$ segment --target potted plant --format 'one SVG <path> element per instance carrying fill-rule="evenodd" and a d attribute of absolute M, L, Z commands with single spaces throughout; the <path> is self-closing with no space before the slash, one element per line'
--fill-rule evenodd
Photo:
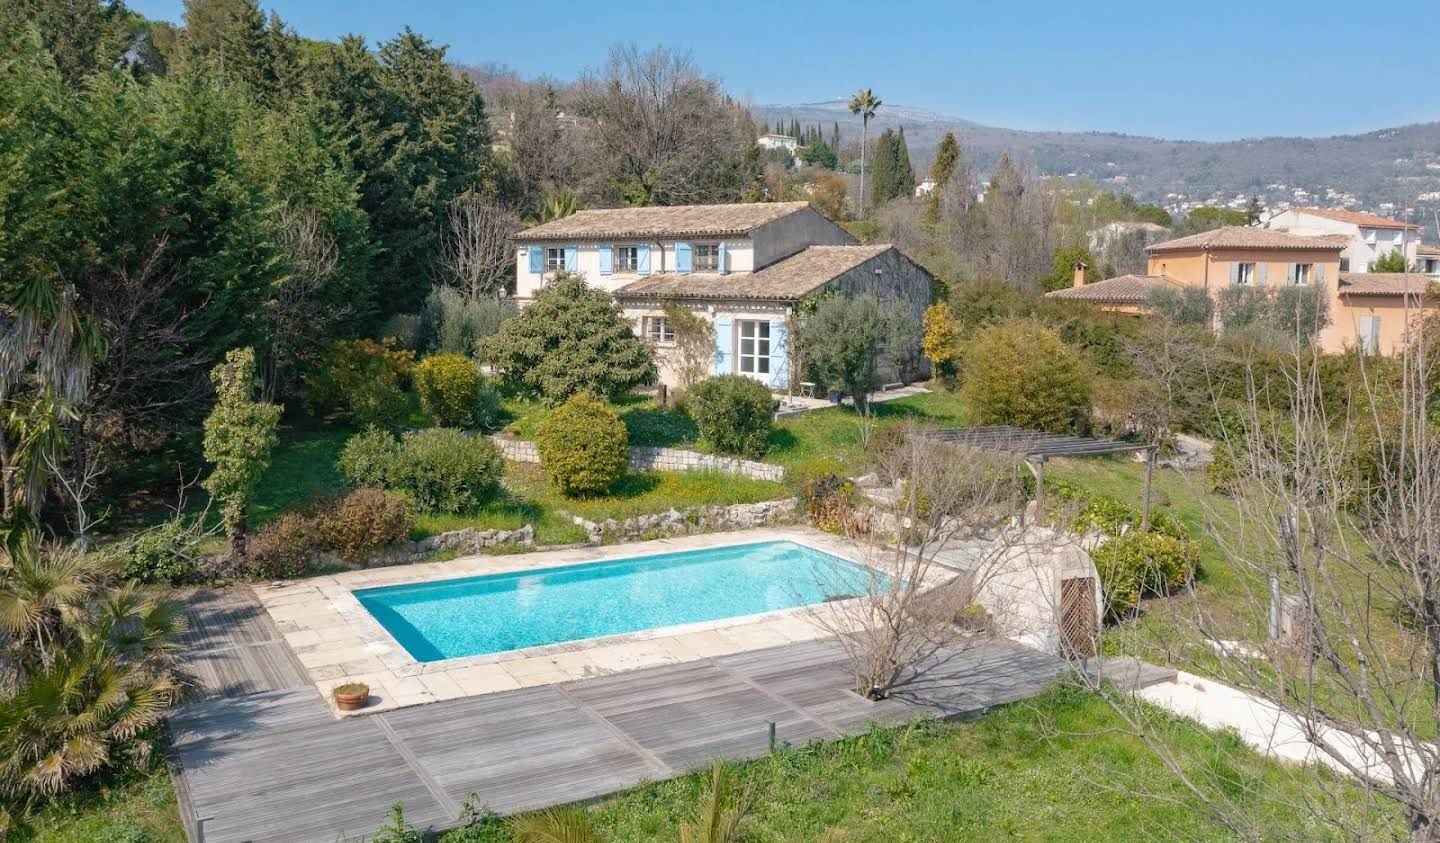
<path fill-rule="evenodd" d="M 368 702 L 370 690 L 369 685 L 362 683 L 346 683 L 333 688 L 332 695 L 338 708 L 342 711 L 351 711 L 363 708 Z"/>

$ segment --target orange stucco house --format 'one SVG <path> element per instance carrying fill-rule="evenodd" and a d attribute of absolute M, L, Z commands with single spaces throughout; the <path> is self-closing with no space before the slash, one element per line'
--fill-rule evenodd
<path fill-rule="evenodd" d="M 1215 299 L 1229 286 L 1276 288 L 1283 286 L 1314 286 L 1323 290 L 1328 302 L 1329 322 L 1317 338 L 1324 352 L 1339 352 L 1355 346 L 1372 353 L 1393 354 L 1404 344 L 1408 326 L 1420 315 L 1422 297 L 1430 280 L 1423 275 L 1408 273 L 1389 274 L 1340 272 L 1340 257 L 1349 240 L 1340 235 L 1300 235 L 1277 230 L 1232 226 L 1151 245 L 1147 250 L 1147 274 L 1121 276 L 1085 285 L 1083 272 L 1076 272 L 1076 286 L 1046 294 L 1050 298 L 1094 306 L 1110 312 L 1144 315 L 1152 291 L 1160 287 L 1201 287 Z"/>

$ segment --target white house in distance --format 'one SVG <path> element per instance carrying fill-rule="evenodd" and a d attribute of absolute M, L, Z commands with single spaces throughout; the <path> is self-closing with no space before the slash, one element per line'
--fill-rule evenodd
<path fill-rule="evenodd" d="M 889 244 L 859 245 L 846 231 L 803 202 L 587 210 L 517 233 L 517 297 L 523 305 L 559 270 L 581 274 L 589 284 L 612 293 L 641 336 L 656 346 L 661 381 L 675 387 L 679 378 L 665 357 L 676 339 L 663 312 L 667 303 L 680 304 L 714 322 L 716 337 L 713 373 L 751 376 L 778 391 L 797 385 L 789 339 L 796 307 L 820 293 L 856 294 L 868 292 L 908 309 L 916 326 L 915 348 L 900 350 L 905 362 L 898 371 L 884 373 L 887 380 L 904 380 L 924 375 L 924 358 L 918 353 L 919 325 L 933 292 L 933 277 Z"/>
<path fill-rule="evenodd" d="M 1416 263 L 1418 271 L 1440 281 L 1440 246 L 1418 244 L 1416 251 Z"/>
<path fill-rule="evenodd" d="M 798 139 L 792 136 L 772 133 L 767 133 L 757 138 L 757 145 L 766 150 L 775 149 L 785 149 L 793 155 L 797 154 L 799 145 Z"/>
<path fill-rule="evenodd" d="M 1420 241 L 1420 226 L 1365 213 L 1345 210 L 1309 208 L 1292 208 L 1275 214 L 1266 222 L 1265 227 L 1303 235 L 1341 234 L 1350 239 L 1348 245 L 1342 250 L 1339 271 L 1359 273 L 1369 272 L 1380 257 L 1398 251 L 1404 255 L 1407 268 L 1416 263 L 1417 251 Z"/>

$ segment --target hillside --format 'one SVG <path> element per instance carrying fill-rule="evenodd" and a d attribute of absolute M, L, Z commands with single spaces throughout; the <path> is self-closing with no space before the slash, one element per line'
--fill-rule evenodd
<path fill-rule="evenodd" d="M 872 123 L 872 128 L 904 126 L 908 144 L 917 166 L 926 166 L 945 131 L 953 129 L 983 174 L 1006 149 L 1042 173 L 1094 180 L 1105 188 L 1131 192 L 1143 200 L 1160 202 L 1175 210 L 1199 204 L 1233 204 L 1239 208 L 1251 194 L 1259 194 L 1268 206 L 1318 204 L 1374 211 L 1424 224 L 1433 231 L 1435 211 L 1440 210 L 1440 122 L 1378 130 L 1367 134 L 1314 138 L 1275 137 L 1224 142 L 1175 141 L 1110 133 L 1032 132 L 988 126 L 922 109 L 885 105 Z M 860 122 L 841 101 L 804 104 L 755 106 L 756 119 L 820 123 L 826 130 L 838 120 L 847 139 L 859 135 Z"/>

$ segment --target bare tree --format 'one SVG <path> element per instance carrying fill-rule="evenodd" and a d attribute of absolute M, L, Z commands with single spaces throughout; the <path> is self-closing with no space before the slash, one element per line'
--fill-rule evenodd
<path fill-rule="evenodd" d="M 674 343 L 660 352 L 668 365 L 678 376 L 679 388 L 682 393 L 710 374 L 714 367 L 715 331 L 713 322 L 687 308 L 668 301 L 664 307 L 665 317 L 674 336 Z"/>
<path fill-rule="evenodd" d="M 1268 728 L 1296 733 L 1313 759 L 1343 774 L 1338 780 L 1298 768 L 1240 789 L 1228 786 L 1213 764 L 1197 768 L 1183 763 L 1184 752 L 1150 711 L 1114 694 L 1107 698 L 1213 816 L 1248 840 L 1266 837 L 1265 817 L 1255 813 L 1257 792 L 1276 801 L 1288 799 L 1352 839 L 1404 836 L 1417 841 L 1440 841 L 1440 612 L 1440 437 L 1432 420 L 1437 374 L 1432 331 L 1412 329 L 1398 362 L 1361 358 L 1361 389 L 1335 402 L 1318 350 L 1296 342 L 1277 384 L 1249 366 L 1244 415 L 1219 444 L 1237 463 L 1234 507 L 1212 506 L 1207 518 L 1236 585 L 1222 607 L 1193 592 L 1171 612 L 1157 643 L 1180 665 L 1258 698 L 1253 715 Z M 1303 779 L 1303 788 L 1274 787 Z M 1233 740 L 1219 752 L 1236 753 Z"/>
<path fill-rule="evenodd" d="M 462 291 L 471 300 L 502 297 L 512 276 L 515 255 L 513 237 L 520 227 L 520 220 L 516 215 L 481 195 L 471 192 L 452 200 L 449 210 L 449 231 L 442 245 L 441 266 L 446 276 L 446 282 Z"/>
<path fill-rule="evenodd" d="M 74 540 L 80 549 L 88 551 L 94 547 L 93 528 L 103 520 L 103 516 L 96 517 L 87 509 L 89 502 L 98 490 L 100 478 L 105 474 L 101 460 L 97 457 L 76 460 L 73 465 L 67 465 L 55 454 L 46 454 L 48 468 L 55 483 L 72 508 L 71 515 L 67 517 Z"/>
<path fill-rule="evenodd" d="M 701 73 L 690 57 L 661 48 L 643 52 L 631 46 L 612 48 L 606 67 L 583 78 L 578 87 L 580 106 L 593 124 L 604 171 L 620 193 L 614 199 L 637 205 L 700 204 L 735 200 L 742 186 L 738 177 L 745 153 L 755 141 L 747 110 L 724 96 L 716 80 Z"/>
<path fill-rule="evenodd" d="M 959 622 L 984 594 L 1000 595 L 989 586 L 1008 569 L 1015 569 L 1023 547 L 1041 534 L 1020 527 L 1025 497 L 1015 462 L 1008 458 L 958 449 L 926 439 L 919 428 L 909 427 L 876 455 L 876 472 L 894 503 L 871 518 L 847 518 L 847 537 L 855 543 L 869 574 L 820 572 L 825 590 L 842 598 L 811 609 L 816 623 L 836 636 L 849 660 L 857 692 L 874 700 L 887 697 L 908 674 L 941 649 L 964 647 L 981 633 Z M 1006 614 L 1006 607 L 990 603 L 991 614 Z"/>
<path fill-rule="evenodd" d="M 353 315 L 353 307 L 323 295 L 326 287 L 339 268 L 339 251 L 334 239 L 325 231 L 317 215 L 308 209 L 287 205 L 281 209 L 277 240 L 290 270 L 278 287 L 266 310 L 270 343 L 264 358 L 262 395 L 266 401 L 284 393 L 296 370 L 322 347 L 337 325 Z"/>

